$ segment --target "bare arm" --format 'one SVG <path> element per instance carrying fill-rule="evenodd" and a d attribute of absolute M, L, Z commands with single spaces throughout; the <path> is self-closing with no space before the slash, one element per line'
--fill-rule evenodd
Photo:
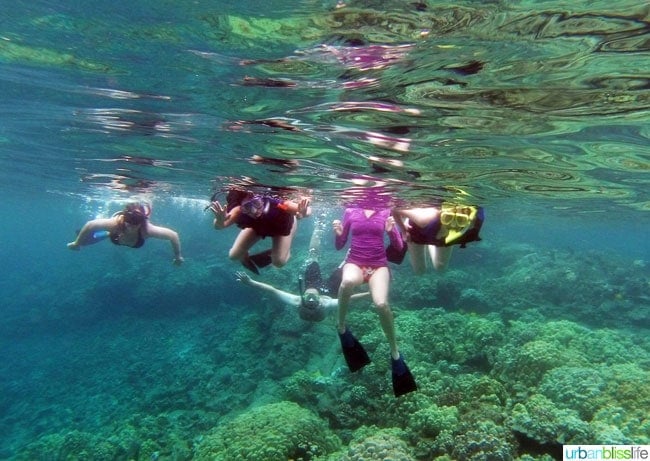
<path fill-rule="evenodd" d="M 323 295 L 320 299 L 321 301 L 321 306 L 326 310 L 327 314 L 334 312 L 338 309 L 338 299 Z M 357 293 L 352 295 L 350 299 L 358 299 L 370 296 L 370 292 L 366 291 L 367 292 Z"/>
<path fill-rule="evenodd" d="M 214 214 L 214 219 L 213 224 L 215 228 L 220 230 L 229 226 L 236 222 L 237 218 L 241 212 L 240 206 L 235 206 L 229 213 L 226 207 L 221 205 L 218 201 L 215 201 L 210 204 L 209 208 Z"/>
<path fill-rule="evenodd" d="M 117 227 L 117 218 L 101 218 L 93 220 L 87 222 L 82 228 L 74 241 L 67 244 L 67 247 L 72 250 L 79 250 L 83 244 L 81 242 L 87 241 L 90 235 L 97 231 L 104 230 L 111 232 Z"/>
<path fill-rule="evenodd" d="M 371 294 L 370 293 L 369 291 L 364 291 L 366 292 L 356 293 L 352 295 L 351 294 L 351 299 L 358 299 L 362 298 L 367 297 Z"/>
<path fill-rule="evenodd" d="M 398 251 L 401 251 L 404 247 L 404 242 L 398 225 L 396 225 L 396 221 L 393 216 L 389 216 L 386 221 L 385 229 L 389 236 L 390 244 L 393 247 Z"/>
<path fill-rule="evenodd" d="M 169 240 L 172 246 L 174 254 L 174 264 L 181 265 L 184 260 L 181 253 L 181 246 L 179 237 L 177 232 L 165 227 L 157 226 L 147 222 L 146 233 L 147 237 Z"/>
<path fill-rule="evenodd" d="M 275 298 L 284 303 L 296 307 L 300 305 L 301 301 L 300 297 L 296 295 L 280 290 L 270 285 L 254 280 L 244 272 L 236 272 L 236 277 L 238 281 L 246 285 L 252 286 L 272 294 Z"/>
<path fill-rule="evenodd" d="M 312 211 L 310 204 L 310 200 L 306 198 L 302 198 L 299 202 L 295 202 L 290 200 L 287 200 L 282 203 L 282 207 L 288 212 L 302 218 L 310 216 Z"/>
<path fill-rule="evenodd" d="M 347 241 L 350 228 L 350 210 L 346 209 L 344 213 L 343 222 L 339 220 L 333 220 L 333 228 L 335 236 L 335 248 L 340 251 L 345 245 Z"/>

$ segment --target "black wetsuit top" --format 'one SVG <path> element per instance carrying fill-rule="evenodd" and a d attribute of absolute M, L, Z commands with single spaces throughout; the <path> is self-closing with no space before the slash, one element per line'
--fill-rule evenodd
<path fill-rule="evenodd" d="M 111 232 L 109 235 L 110 241 L 114 244 L 122 246 L 127 246 L 133 248 L 139 248 L 143 246 L 145 242 L 145 239 L 142 234 L 142 229 L 141 226 L 138 230 L 138 240 L 132 245 L 125 245 L 120 243 L 120 239 L 123 234 L 123 229 L 119 232 Z"/>
<path fill-rule="evenodd" d="M 260 237 L 275 236 L 286 236 L 290 234 L 294 223 L 295 217 L 278 206 L 283 202 L 278 199 L 268 197 L 264 197 L 264 213 L 257 219 L 243 213 L 239 215 L 236 222 L 238 227 L 243 228 L 252 228 Z"/>

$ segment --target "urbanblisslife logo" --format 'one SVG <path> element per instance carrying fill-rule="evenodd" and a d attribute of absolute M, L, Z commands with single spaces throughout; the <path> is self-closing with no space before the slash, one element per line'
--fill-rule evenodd
<path fill-rule="evenodd" d="M 563 445 L 563 461 L 600 460 L 607 460 L 611 461 L 622 460 L 650 460 L 650 445 Z"/>

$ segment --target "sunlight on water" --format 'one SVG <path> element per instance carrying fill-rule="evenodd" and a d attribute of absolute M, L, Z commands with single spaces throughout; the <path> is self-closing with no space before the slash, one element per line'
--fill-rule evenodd
<path fill-rule="evenodd" d="M 96 189 L 207 197 L 211 188 L 244 178 L 266 186 L 307 188 L 318 195 L 346 189 L 357 176 L 373 184 L 386 182 L 397 195 L 416 202 L 437 196 L 460 199 L 453 190 L 462 189 L 476 202 L 596 199 L 600 206 L 647 208 L 648 135 L 649 76 L 638 70 L 649 68 L 643 6 L 637 2 L 606 2 L 567 7 L 563 2 L 466 4 L 398 3 L 382 11 L 371 3 L 332 7 L 305 1 L 289 11 L 281 7 L 268 17 L 216 4 L 181 11 L 159 7 L 147 14 L 136 12 L 131 21 L 113 11 L 91 19 L 73 8 L 53 14 L 37 4 L 27 8 L 28 14 L 2 35 L 0 56 L 8 65 L 1 76 L 8 104 L 31 95 L 19 91 L 25 81 L 17 76 L 39 69 L 30 79 L 42 110 L 61 112 L 56 123 L 42 123 L 40 132 L 60 144 L 86 146 L 81 150 L 43 156 L 47 143 L 24 139 L 18 119 L 6 125 L 4 150 L 30 150 L 35 170 L 55 168 L 59 187 L 93 195 Z M 297 162 L 295 168 L 285 169 L 250 160 L 252 156 Z M 19 165 L 10 161 L 4 170 L 8 177 L 20 178 Z M 111 28 L 123 39 L 106 42 L 100 35 Z"/>

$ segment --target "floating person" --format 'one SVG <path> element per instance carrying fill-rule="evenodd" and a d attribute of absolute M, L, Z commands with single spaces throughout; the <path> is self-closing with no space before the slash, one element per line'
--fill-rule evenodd
<path fill-rule="evenodd" d="M 248 269 L 259 275 L 259 268 L 272 264 L 277 267 L 281 267 L 287 263 L 291 253 L 291 246 L 297 227 L 297 219 L 307 217 L 312 213 L 309 199 L 303 198 L 296 202 L 266 195 L 256 194 L 247 190 L 232 188 L 227 192 L 226 202 L 223 206 L 216 198 L 216 193 L 208 207 L 214 214 L 213 224 L 216 229 L 220 230 L 235 224 L 242 229 L 236 238 L 229 252 L 229 259 L 239 261 Z M 249 254 L 249 250 L 260 240 L 268 237 L 272 237 L 272 248 L 253 255 Z"/>
<path fill-rule="evenodd" d="M 299 278 L 299 286 L 300 294 L 298 295 L 279 289 L 269 284 L 254 280 L 247 274 L 243 272 L 236 272 L 236 279 L 243 284 L 254 287 L 269 293 L 281 302 L 289 306 L 297 308 L 299 316 L 302 320 L 313 322 L 319 322 L 325 319 L 329 315 L 337 310 L 338 306 L 338 300 L 334 297 L 325 294 L 312 280 L 308 278 L 314 271 L 314 266 L 312 265 L 307 268 L 304 279 Z M 351 299 L 356 299 L 369 296 L 369 292 L 352 294 Z M 318 264 L 314 262 L 311 264 Z"/>
<path fill-rule="evenodd" d="M 143 246 L 147 238 L 156 238 L 170 241 L 174 255 L 174 265 L 181 265 L 184 260 L 181 253 L 181 247 L 178 233 L 168 228 L 154 225 L 148 220 L 152 210 L 149 205 L 137 203 L 127 204 L 124 210 L 115 213 L 112 217 L 95 219 L 87 222 L 78 233 L 75 240 L 67 244 L 68 248 L 72 250 L 79 250 L 83 246 L 87 246 L 108 239 L 114 244 L 134 248 L 139 248 Z"/>
<path fill-rule="evenodd" d="M 345 360 L 351 372 L 358 371 L 371 362 L 362 345 L 353 335 L 345 323 L 349 304 L 354 288 L 364 283 L 368 283 L 372 299 L 379 315 L 381 325 L 390 346 L 393 388 L 395 397 L 417 390 L 416 383 L 398 348 L 393 315 L 388 303 L 390 276 L 384 243 L 384 233 L 388 234 L 392 246 L 401 251 L 403 244 L 401 235 L 389 208 L 364 206 L 360 208 L 346 208 L 342 222 L 336 219 L 333 223 L 336 248 L 341 250 L 351 235 L 350 247 L 344 265 L 338 297 L 338 331 Z"/>
<path fill-rule="evenodd" d="M 320 223 L 316 222 L 312 235 L 304 275 L 298 278 L 299 295 L 294 294 L 277 288 L 271 285 L 254 280 L 243 272 L 237 272 L 236 277 L 239 282 L 262 290 L 272 294 L 275 298 L 289 306 L 298 308 L 298 312 L 301 319 L 312 322 L 319 322 L 323 320 L 330 314 L 336 311 L 338 307 L 338 289 L 341 281 L 342 269 L 342 264 L 336 268 L 327 280 L 323 279 L 319 264 L 320 246 L 323 229 Z M 352 294 L 351 299 L 366 297 L 371 293 L 367 292 Z"/>
<path fill-rule="evenodd" d="M 436 271 L 444 271 L 449 263 L 454 245 L 458 245 L 464 248 L 467 243 L 481 240 L 479 234 L 485 218 L 484 208 L 475 206 L 457 205 L 444 203 L 439 207 L 430 207 L 406 209 L 395 209 L 393 213 L 397 223 L 404 232 L 407 243 L 412 268 L 416 274 L 423 274 L 426 269 L 426 254 L 428 253 Z"/>

